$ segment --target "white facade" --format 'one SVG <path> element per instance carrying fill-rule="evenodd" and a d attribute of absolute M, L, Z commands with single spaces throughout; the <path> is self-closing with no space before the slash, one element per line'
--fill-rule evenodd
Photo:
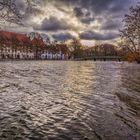
<path fill-rule="evenodd" d="M 41 59 L 45 59 L 52 60 L 52 59 L 57 60 L 65 60 L 65 53 L 64 55 L 61 51 L 58 53 L 47 52 L 49 51 L 45 52 L 42 54 L 41 55 Z"/>
<path fill-rule="evenodd" d="M 35 56 L 33 52 L 29 51 L 29 50 L 25 52 L 21 50 L 13 50 L 15 49 L 11 50 L 13 49 L 9 47 L 5 47 L 1 49 L 0 52 L 0 59 L 4 58 L 5 59 L 11 59 L 9 58 L 18 59 L 34 59 L 34 55 Z"/>
<path fill-rule="evenodd" d="M 20 49 L 16 49 L 16 50 L 11 47 L 2 47 L 4 48 L 0 48 L 0 59 L 24 59 L 22 60 L 27 59 L 35 59 L 36 55 L 35 52 L 28 50 L 23 50 L 22 48 Z M 63 54 L 61 51 L 54 53 L 50 51 L 45 50 L 45 51 L 38 52 L 38 57 L 39 59 L 56 60 L 65 60 L 69 57 L 68 56 L 67 54 Z"/>

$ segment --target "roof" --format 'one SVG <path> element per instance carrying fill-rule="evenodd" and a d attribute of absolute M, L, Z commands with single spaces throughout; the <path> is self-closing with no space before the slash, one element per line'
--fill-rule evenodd
<path fill-rule="evenodd" d="M 24 34 L 20 34 L 12 32 L 2 31 L 0 31 L 0 35 L 1 35 L 8 38 L 8 39 L 12 39 L 10 38 L 15 37 L 20 41 L 26 37 Z"/>
<path fill-rule="evenodd" d="M 15 43 L 19 42 L 20 43 L 24 43 L 22 44 L 26 43 L 30 43 L 29 42 L 33 44 L 31 45 L 36 45 L 36 41 L 39 45 L 40 43 L 40 46 L 44 46 L 45 45 L 43 41 L 44 40 L 38 39 L 34 39 L 31 41 L 29 37 L 26 36 L 26 34 L 21 34 L 13 32 L 4 31 L 0 31 L 0 36 L 4 37 L 3 38 L 3 42 L 6 44 L 12 43 L 11 44 L 15 41 Z"/>

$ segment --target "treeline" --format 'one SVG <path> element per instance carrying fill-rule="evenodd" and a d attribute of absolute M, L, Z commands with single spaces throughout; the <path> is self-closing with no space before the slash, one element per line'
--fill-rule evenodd
<path fill-rule="evenodd" d="M 83 46 L 80 42 L 80 39 L 73 39 L 69 45 L 69 47 L 71 51 L 71 55 L 74 59 L 81 58 L 85 58 L 95 56 L 118 56 L 120 55 L 118 47 L 112 44 L 106 44 L 108 43 L 97 45 L 95 45 L 92 47 Z"/>
<path fill-rule="evenodd" d="M 123 19 L 124 25 L 123 30 L 119 31 L 121 32 L 121 36 L 122 42 L 121 41 L 122 54 L 124 58 L 130 61 L 138 61 L 136 62 L 140 63 L 140 3 L 137 3 L 139 4 L 135 7 L 131 7 L 130 10 L 129 14 L 126 14 L 124 20 Z"/>

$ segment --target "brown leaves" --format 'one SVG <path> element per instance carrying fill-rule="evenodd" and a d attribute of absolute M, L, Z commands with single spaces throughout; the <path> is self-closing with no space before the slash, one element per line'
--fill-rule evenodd
<path fill-rule="evenodd" d="M 135 7 L 131 7 L 130 10 L 129 14 L 126 14 L 124 20 L 123 19 L 124 24 L 124 28 L 121 32 L 121 36 L 123 40 L 123 46 L 127 46 L 126 47 L 134 58 L 135 58 L 136 61 L 138 56 L 137 54 L 140 54 L 140 4 L 139 4 Z M 129 56 L 128 58 L 133 58 Z"/>

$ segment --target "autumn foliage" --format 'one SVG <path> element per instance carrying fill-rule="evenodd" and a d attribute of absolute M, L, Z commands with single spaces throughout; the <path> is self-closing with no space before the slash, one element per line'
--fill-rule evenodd
<path fill-rule="evenodd" d="M 139 4 L 135 7 L 131 7 L 130 10 L 129 14 L 126 14 L 124 20 L 123 19 L 124 23 L 124 27 L 123 30 L 119 31 L 121 32 L 122 42 L 122 47 L 127 49 L 129 51 L 126 54 L 128 60 L 133 60 L 138 62 L 139 64 L 140 62 L 140 4 Z"/>

